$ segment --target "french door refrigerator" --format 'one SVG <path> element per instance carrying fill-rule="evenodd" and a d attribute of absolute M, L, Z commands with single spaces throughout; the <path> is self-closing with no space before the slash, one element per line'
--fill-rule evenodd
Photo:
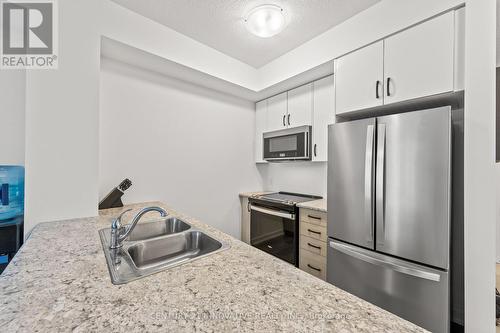
<path fill-rule="evenodd" d="M 327 280 L 334 285 L 434 332 L 449 332 L 450 304 L 450 279 L 449 274 L 450 254 L 451 174 L 451 149 L 452 135 L 450 106 L 434 109 L 333 124 L 329 129 L 328 186 L 328 234 L 329 238 Z"/>

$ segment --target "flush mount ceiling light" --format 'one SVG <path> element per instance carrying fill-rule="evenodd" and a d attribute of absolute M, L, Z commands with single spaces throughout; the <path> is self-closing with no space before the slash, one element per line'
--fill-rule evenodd
<path fill-rule="evenodd" d="M 271 37 L 277 34 L 283 30 L 286 24 L 285 16 L 283 9 L 278 6 L 274 5 L 262 5 L 256 7 L 249 12 L 245 19 L 245 25 L 248 31 L 255 35 L 260 37 L 265 38 Z"/>

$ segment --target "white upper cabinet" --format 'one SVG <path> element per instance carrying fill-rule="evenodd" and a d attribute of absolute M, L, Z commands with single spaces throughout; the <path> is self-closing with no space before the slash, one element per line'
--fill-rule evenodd
<path fill-rule="evenodd" d="M 335 106 L 334 75 L 332 75 L 314 82 L 313 95 L 313 115 L 312 148 L 312 161 L 327 161 L 328 141 L 328 125 L 334 122 Z"/>
<path fill-rule="evenodd" d="M 418 98 L 456 91 L 463 89 L 463 9 L 446 13 L 391 36 L 383 40 L 346 55 L 336 60 L 336 115 L 345 113 Z"/>
<path fill-rule="evenodd" d="M 287 127 L 294 127 L 306 125 L 312 125 L 313 96 L 313 82 L 288 91 L 288 112 L 286 121 Z"/>
<path fill-rule="evenodd" d="M 267 100 L 267 124 L 266 131 L 271 131 L 283 129 L 287 128 L 287 91 L 278 95 L 271 97 Z"/>
<path fill-rule="evenodd" d="M 454 88 L 454 11 L 445 14 L 385 39 L 384 43 L 384 56 L 385 90 L 384 103 L 388 104 L 441 93 L 452 92 Z"/>
<path fill-rule="evenodd" d="M 383 103 L 383 80 L 384 76 L 383 69 L 384 62 L 383 57 L 383 41 L 380 41 L 344 56 L 336 60 L 336 113 L 339 114 L 382 105 Z"/>
<path fill-rule="evenodd" d="M 255 143 L 255 159 L 256 163 L 264 163 L 267 162 L 263 160 L 263 134 L 266 130 L 267 116 L 267 100 L 256 102 L 256 120 Z"/>

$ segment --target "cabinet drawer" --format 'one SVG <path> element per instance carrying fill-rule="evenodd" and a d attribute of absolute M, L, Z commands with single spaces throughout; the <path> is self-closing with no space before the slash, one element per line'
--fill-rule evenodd
<path fill-rule="evenodd" d="M 304 249 L 310 252 L 321 256 L 326 257 L 327 249 L 327 243 L 320 240 L 314 239 L 306 236 L 300 235 L 300 241 L 299 241 L 301 250 L 302 249 Z"/>
<path fill-rule="evenodd" d="M 300 221 L 300 235 L 302 235 L 325 242 L 327 241 L 327 233 L 326 226 L 313 224 L 302 221 Z"/>
<path fill-rule="evenodd" d="M 313 210 L 305 209 L 301 208 L 299 213 L 300 217 L 300 220 L 309 223 L 317 225 L 321 225 L 326 226 L 327 224 L 327 213 Z"/>
<path fill-rule="evenodd" d="M 317 255 L 305 250 L 301 249 L 300 250 L 299 267 L 300 269 L 309 273 L 323 280 L 326 280 L 326 258 Z"/>

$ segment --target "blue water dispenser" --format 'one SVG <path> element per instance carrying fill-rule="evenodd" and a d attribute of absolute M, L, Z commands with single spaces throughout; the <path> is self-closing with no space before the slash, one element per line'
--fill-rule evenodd
<path fill-rule="evenodd" d="M 24 206 L 24 168 L 21 166 L 0 166 L 0 273 L 4 270 L 8 263 L 13 257 L 23 242 Z"/>

